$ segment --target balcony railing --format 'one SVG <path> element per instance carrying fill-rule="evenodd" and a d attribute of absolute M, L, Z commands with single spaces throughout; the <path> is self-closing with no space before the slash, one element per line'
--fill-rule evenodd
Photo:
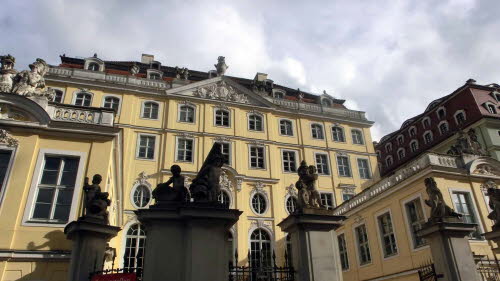
<path fill-rule="evenodd" d="M 48 105 L 47 110 L 52 120 L 61 121 L 72 122 L 86 124 L 92 124 L 106 126 L 113 126 L 114 122 L 114 111 L 108 109 L 85 107 L 57 104 L 52 103 Z"/>

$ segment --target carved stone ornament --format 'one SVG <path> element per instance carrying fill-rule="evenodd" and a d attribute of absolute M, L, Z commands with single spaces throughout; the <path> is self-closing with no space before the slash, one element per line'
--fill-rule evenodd
<path fill-rule="evenodd" d="M 189 74 L 189 70 L 186 68 L 180 68 L 176 66 L 175 68 L 176 78 L 179 79 L 188 80 Z"/>
<path fill-rule="evenodd" d="M 490 180 L 481 185 L 481 188 L 487 192 L 487 196 L 489 196 L 489 207 L 493 210 L 489 213 L 488 218 L 494 221 L 493 230 L 500 228 L 500 190 L 499 190 L 497 185 L 494 181 Z"/>
<path fill-rule="evenodd" d="M 23 71 L 18 73 L 14 76 L 10 75 L 11 81 L 10 81 L 8 76 L 12 69 L 13 63 L 9 67 L 9 59 L 4 59 L 5 55 L 2 59 L 2 76 L 0 84 L 3 91 L 28 97 L 45 97 L 50 100 L 54 97 L 55 93 L 53 89 L 46 87 L 45 83 L 44 76 L 48 71 L 49 68 L 47 64 L 44 60 L 38 58 L 36 61 L 29 65 L 31 71 Z M 12 82 L 11 88 L 9 90 L 9 83 Z"/>
<path fill-rule="evenodd" d="M 425 179 L 426 191 L 428 195 L 429 199 L 424 202 L 431 208 L 431 212 L 429 222 L 441 222 L 447 219 L 452 219 L 456 220 L 463 216 L 457 213 L 444 202 L 443 196 L 436 183 L 434 178 L 430 177 Z"/>
<path fill-rule="evenodd" d="M 135 183 L 133 184 L 138 185 L 145 185 L 150 187 L 151 186 L 149 182 L 146 180 L 150 177 L 146 174 L 147 173 L 143 171 L 138 174 L 138 177 Z"/>
<path fill-rule="evenodd" d="M 355 195 L 355 188 L 357 188 L 353 185 L 345 185 L 341 186 L 342 189 L 344 194 L 348 194 Z"/>
<path fill-rule="evenodd" d="M 323 205 L 321 201 L 320 195 L 315 185 L 318 178 L 317 170 L 316 166 L 312 165 L 308 166 L 306 162 L 302 161 L 297 171 L 299 178 L 295 185 L 298 191 L 298 209 L 302 210 L 306 208 L 311 209 L 326 209 L 326 206 Z"/>
<path fill-rule="evenodd" d="M 298 196 L 297 192 L 293 183 L 288 186 L 286 186 L 286 190 L 287 194 L 291 196 L 296 197 Z"/>
<path fill-rule="evenodd" d="M 134 75 L 138 74 L 140 70 L 139 66 L 138 66 L 134 64 L 131 68 L 130 71 L 132 75 Z"/>
<path fill-rule="evenodd" d="M 214 140 L 216 142 L 229 142 L 232 140 L 229 137 L 225 136 L 217 136 L 219 137 L 215 137 Z"/>
<path fill-rule="evenodd" d="M 464 154 L 469 154 L 483 156 L 488 156 L 488 154 L 482 147 L 482 146 L 478 140 L 478 138 L 474 129 L 470 129 L 466 134 L 463 130 L 458 131 L 458 136 L 454 145 L 453 144 L 447 152 L 447 154 L 456 156 L 460 156 Z"/>
<path fill-rule="evenodd" d="M 12 137 L 6 130 L 2 129 L 0 129 L 0 143 L 5 144 L 10 147 L 13 147 L 18 145 L 18 140 Z"/>
<path fill-rule="evenodd" d="M 193 93 L 195 96 L 203 98 L 219 100 L 236 102 L 241 103 L 248 103 L 248 97 L 243 94 L 239 94 L 235 88 L 229 85 L 223 81 L 219 81 L 219 82 L 196 89 Z"/>
<path fill-rule="evenodd" d="M 236 188 L 238 192 L 242 190 L 242 186 L 243 180 L 241 179 L 237 179 L 237 183 Z"/>
<path fill-rule="evenodd" d="M 176 136 L 178 136 L 184 138 L 194 138 L 195 136 L 194 134 L 183 132 L 185 133 L 181 133 Z"/>
<path fill-rule="evenodd" d="M 229 191 L 232 191 L 233 189 L 232 182 L 229 178 L 227 174 L 223 169 L 221 172 L 219 184 L 221 189 L 225 189 Z"/>
<path fill-rule="evenodd" d="M 15 58 L 9 54 L 10 55 L 0 56 L 1 69 L 0 67 L 0 92 L 10 92 L 13 86 L 13 80 L 17 72 L 14 68 L 15 62 Z"/>
<path fill-rule="evenodd" d="M 229 67 L 225 62 L 225 57 L 223 56 L 219 56 L 218 59 L 218 63 L 214 65 L 216 68 L 216 69 L 218 76 L 220 76 L 224 75 L 226 71 Z"/>
<path fill-rule="evenodd" d="M 500 175 L 500 173 L 492 166 L 488 164 L 484 163 L 485 164 L 479 164 L 473 172 L 473 174 L 487 175 L 492 176 L 496 176 Z"/>

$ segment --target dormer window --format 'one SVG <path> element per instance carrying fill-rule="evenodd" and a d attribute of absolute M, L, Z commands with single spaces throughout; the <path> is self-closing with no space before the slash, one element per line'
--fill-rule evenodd
<path fill-rule="evenodd" d="M 84 68 L 85 70 L 94 71 L 104 71 L 104 62 L 95 55 L 93 57 L 87 58 L 85 59 L 84 64 Z"/>
<path fill-rule="evenodd" d="M 155 69 L 147 69 L 147 78 L 151 80 L 161 80 L 163 75 L 163 72 L 160 71 Z"/>
<path fill-rule="evenodd" d="M 94 71 L 99 71 L 99 65 L 97 63 L 91 62 L 93 63 L 89 63 L 87 70 Z"/>
<path fill-rule="evenodd" d="M 437 112 L 438 117 L 440 120 L 445 119 L 446 115 L 446 109 L 445 111 L 444 107 L 442 107 L 438 109 Z"/>
<path fill-rule="evenodd" d="M 404 141 L 404 137 L 403 135 L 399 135 L 397 138 L 398 145 L 403 145 Z"/>
<path fill-rule="evenodd" d="M 409 130 L 409 133 L 410 137 L 415 137 L 416 135 L 416 131 L 417 131 L 415 127 L 411 127 Z"/>
<path fill-rule="evenodd" d="M 483 104 L 488 111 L 489 113 L 493 114 L 497 114 L 497 111 L 495 105 L 491 103 L 487 102 L 488 103 Z"/>
<path fill-rule="evenodd" d="M 150 67 L 153 69 L 160 70 L 161 64 L 160 62 L 155 61 L 153 62 L 152 62 Z"/>
<path fill-rule="evenodd" d="M 403 148 L 399 148 L 397 152 L 399 160 L 403 159 L 405 156 L 405 149 Z"/>
<path fill-rule="evenodd" d="M 282 99 L 284 98 L 284 94 L 283 92 L 275 91 L 273 94 L 274 98 L 278 99 Z"/>
<path fill-rule="evenodd" d="M 160 80 L 161 76 L 160 78 L 160 74 L 156 73 L 150 73 L 149 78 L 149 79 L 154 80 Z"/>
<path fill-rule="evenodd" d="M 448 124 L 446 121 L 444 121 L 440 123 L 439 128 L 440 132 L 442 135 L 448 132 L 449 129 Z"/>
<path fill-rule="evenodd" d="M 386 159 L 386 165 L 387 167 L 392 166 L 393 162 L 393 160 L 392 156 L 387 156 Z"/>
<path fill-rule="evenodd" d="M 410 143 L 410 148 L 411 152 L 416 152 L 418 149 L 418 141 L 416 140 L 412 140 Z"/>
<path fill-rule="evenodd" d="M 430 123 L 431 125 L 430 119 L 429 117 L 425 117 L 422 122 L 424 128 L 428 129 L 429 127 L 430 129 Z"/>
<path fill-rule="evenodd" d="M 392 151 L 392 144 L 391 143 L 387 143 L 385 147 L 387 153 L 393 152 Z"/>
<path fill-rule="evenodd" d="M 426 131 L 428 132 L 424 133 L 424 139 L 426 144 L 428 144 L 432 142 L 433 140 L 433 136 L 431 131 Z"/>
<path fill-rule="evenodd" d="M 461 125 L 465 123 L 466 119 L 465 111 L 464 110 L 460 110 L 456 112 L 454 116 L 457 125 Z"/>
<path fill-rule="evenodd" d="M 500 93 L 496 91 L 492 92 L 493 97 L 497 100 L 496 101 L 500 102 Z"/>

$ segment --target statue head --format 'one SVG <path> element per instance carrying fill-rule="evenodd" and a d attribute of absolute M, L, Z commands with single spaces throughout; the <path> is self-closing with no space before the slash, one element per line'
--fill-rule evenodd
<path fill-rule="evenodd" d="M 172 165 L 170 169 L 172 173 L 173 176 L 179 176 L 181 173 L 181 167 L 178 165 Z"/>
<path fill-rule="evenodd" d="M 92 183 L 93 184 L 100 184 L 102 181 L 102 176 L 100 174 L 96 174 L 93 176 Z"/>
<path fill-rule="evenodd" d="M 305 160 L 302 160 L 300 165 L 297 170 L 297 172 L 299 176 L 306 175 L 308 172 L 308 168 L 307 164 Z"/>
<path fill-rule="evenodd" d="M 9 54 L 8 55 L 2 56 L 0 56 L 1 68 L 3 70 L 10 70 L 14 68 L 15 60 L 15 58 Z"/>
<path fill-rule="evenodd" d="M 224 64 L 225 62 L 225 57 L 223 56 L 219 56 L 218 59 L 218 63 L 220 64 Z"/>
<path fill-rule="evenodd" d="M 48 70 L 48 66 L 46 62 L 43 59 L 37 58 L 36 61 L 29 65 L 30 68 L 32 72 L 34 72 L 42 76 L 44 76 Z"/>
<path fill-rule="evenodd" d="M 433 188 L 431 189 L 437 188 L 437 185 L 433 177 L 429 177 L 424 180 L 424 182 L 425 184 L 428 189 Z"/>

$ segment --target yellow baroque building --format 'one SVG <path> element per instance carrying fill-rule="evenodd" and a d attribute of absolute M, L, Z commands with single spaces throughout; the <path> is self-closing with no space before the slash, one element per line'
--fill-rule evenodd
<path fill-rule="evenodd" d="M 61 56 L 61 65 L 49 67 L 44 83 L 56 92 L 52 101 L 8 93 L 0 93 L 0 128 L 2 132 L 0 148 L 0 222 L 2 233 L 0 237 L 0 280 L 65 280 L 71 246 L 62 232 L 65 225 L 79 216 L 84 178 L 99 174 L 104 178 L 100 187 L 111 195 L 110 224 L 122 227 L 121 233 L 109 243 L 117 251 L 113 263 L 114 267 L 141 267 L 145 232 L 135 217 L 134 210 L 147 207 L 152 203 L 151 192 L 157 184 L 168 181 L 172 164 L 180 165 L 188 183 L 200 168 L 214 142 L 222 143 L 227 160 L 221 182 L 223 188 L 219 201 L 244 212 L 228 236 L 228 241 L 238 253 L 238 262 L 243 265 L 252 251 L 265 251 L 269 256 L 274 251 L 280 260 L 286 248 L 286 236 L 276 225 L 294 209 L 296 192 L 293 186 L 298 178 L 296 170 L 301 161 L 316 165 L 319 175 L 317 184 L 323 203 L 332 209 L 361 192 L 378 180 L 377 160 L 370 133 L 373 122 L 367 120 L 363 112 L 347 109 L 341 100 L 326 94 L 314 95 L 275 84 L 262 73 L 258 73 L 253 80 L 227 76 L 221 69 L 202 72 L 164 66 L 150 55 L 143 55 L 140 62 L 103 61 L 96 56 L 83 59 Z M 234 258 L 228 252 L 228 261 Z"/>

